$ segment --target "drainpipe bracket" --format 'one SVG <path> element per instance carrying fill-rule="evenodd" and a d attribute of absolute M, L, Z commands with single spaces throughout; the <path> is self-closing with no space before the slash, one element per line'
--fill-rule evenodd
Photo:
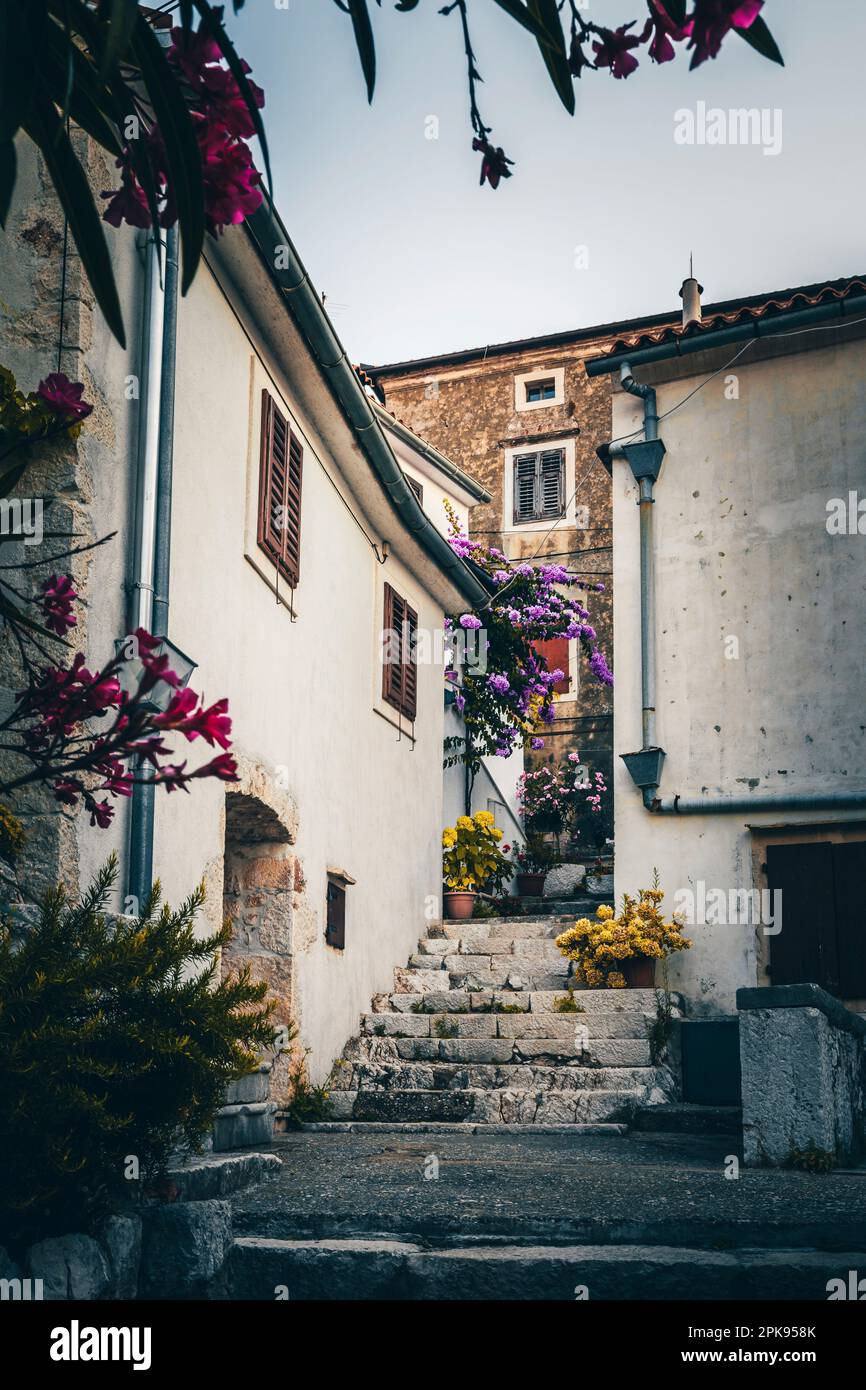
<path fill-rule="evenodd" d="M 666 450 L 664 443 L 661 439 L 641 441 L 623 445 L 622 450 L 628 462 L 636 482 L 649 477 L 654 483 L 658 479 Z"/>

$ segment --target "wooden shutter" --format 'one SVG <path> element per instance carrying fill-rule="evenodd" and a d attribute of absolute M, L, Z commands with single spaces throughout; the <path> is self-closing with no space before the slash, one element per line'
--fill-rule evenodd
<path fill-rule="evenodd" d="M 571 688 L 570 666 L 569 639 L 564 637 L 540 641 L 536 641 L 532 644 L 535 651 L 542 661 L 549 673 L 558 668 L 564 672 L 563 679 L 555 684 L 554 689 L 555 693 L 562 694 L 568 693 Z"/>
<path fill-rule="evenodd" d="M 781 933 L 769 937 L 769 971 L 771 984 L 815 983 L 833 989 L 833 969 L 828 948 L 834 933 L 833 848 L 830 843 L 818 842 L 767 846 L 768 885 L 771 893 L 780 892 L 783 912 Z"/>
<path fill-rule="evenodd" d="M 327 888 L 326 902 L 327 906 L 326 929 L 325 935 L 327 944 L 336 949 L 345 949 L 346 888 L 329 877 Z"/>
<path fill-rule="evenodd" d="M 548 450 L 540 453 L 517 455 L 514 459 L 514 519 L 516 523 L 533 520 L 558 518 L 564 514 L 564 454 L 562 450 Z"/>
<path fill-rule="evenodd" d="M 537 454 L 517 455 L 514 460 L 514 521 L 518 522 L 536 519 L 536 476 Z"/>
<path fill-rule="evenodd" d="M 303 447 L 266 388 L 262 393 L 261 448 L 258 520 L 258 543 L 293 588 L 298 584 L 300 561 L 301 505 Z"/>
<path fill-rule="evenodd" d="M 416 664 L 417 612 L 386 582 L 384 592 L 384 632 L 387 645 L 384 651 L 382 695 L 385 700 L 410 720 L 414 720 L 417 712 L 417 668 Z"/>
<path fill-rule="evenodd" d="M 540 515 L 544 518 L 562 517 L 564 511 L 563 478 L 564 470 L 563 465 L 564 457 L 561 450 L 543 452 L 540 457 L 539 484 Z"/>

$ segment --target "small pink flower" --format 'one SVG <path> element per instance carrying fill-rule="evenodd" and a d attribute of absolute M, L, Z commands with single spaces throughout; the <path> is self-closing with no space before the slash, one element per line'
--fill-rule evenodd
<path fill-rule="evenodd" d="M 65 636 L 66 632 L 77 624 L 77 620 L 72 611 L 72 605 L 78 597 L 70 576 L 64 575 L 51 575 L 42 585 L 43 595 L 41 601 L 42 610 L 47 626 L 60 637 Z"/>
<path fill-rule="evenodd" d="M 38 384 L 37 393 L 49 408 L 58 414 L 68 417 L 71 423 L 81 421 L 92 413 L 93 405 L 83 400 L 84 387 L 82 383 L 72 383 L 64 373 L 57 372 L 50 374 Z"/>
<path fill-rule="evenodd" d="M 620 79 L 625 78 L 638 68 L 638 62 L 629 50 L 639 47 L 642 41 L 642 35 L 630 35 L 627 31 L 633 27 L 634 21 L 613 31 L 604 28 L 600 30 L 601 42 L 593 42 L 593 49 L 596 55 L 596 68 L 609 67 L 613 77 Z"/>

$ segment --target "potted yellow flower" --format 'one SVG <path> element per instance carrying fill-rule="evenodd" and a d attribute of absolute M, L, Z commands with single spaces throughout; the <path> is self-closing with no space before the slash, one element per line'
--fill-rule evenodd
<path fill-rule="evenodd" d="M 596 922 L 584 917 L 555 940 L 564 957 L 575 963 L 574 979 L 591 987 L 624 988 L 654 986 L 655 962 L 681 950 L 690 949 L 692 942 L 681 933 L 681 924 L 675 917 L 666 922 L 660 907 L 664 894 L 659 888 L 656 875 L 653 888 L 640 891 L 637 899 L 625 894 L 621 913 L 617 917 L 610 906 L 600 906 L 596 912 Z"/>
<path fill-rule="evenodd" d="M 443 915 L 460 921 L 471 917 L 477 893 L 486 886 L 499 886 L 512 873 L 512 866 L 498 845 L 504 832 L 495 826 L 493 814 L 487 811 L 480 811 L 474 816 L 460 816 L 453 827 L 446 827 L 442 834 L 443 854 Z"/>

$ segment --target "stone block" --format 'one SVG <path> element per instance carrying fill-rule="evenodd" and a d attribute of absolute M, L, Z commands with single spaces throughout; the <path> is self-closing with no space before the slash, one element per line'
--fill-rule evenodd
<path fill-rule="evenodd" d="M 245 1148 L 272 1142 L 276 1105 L 271 1101 L 262 1103 L 226 1105 L 218 1112 L 214 1122 L 213 1145 L 215 1151 L 223 1151 L 238 1148 Z"/>
<path fill-rule="evenodd" d="M 547 899 L 565 899 L 577 896 L 583 886 L 586 879 L 586 869 L 582 864 L 558 864 L 548 872 L 545 878 L 543 890 L 543 896 Z"/>
<path fill-rule="evenodd" d="M 159 1299 L 188 1298 L 202 1295 L 208 1286 L 221 1272 L 231 1246 L 232 1235 L 230 1203 L 224 1199 L 152 1206 L 143 1212 L 143 1231 L 140 1288 L 140 1297 Z"/>
<path fill-rule="evenodd" d="M 25 1254 L 25 1268 L 29 1278 L 43 1280 L 43 1296 L 45 1300 L 75 1300 L 88 1301 L 100 1299 L 108 1293 L 111 1283 L 111 1272 L 106 1254 L 96 1240 L 85 1234 L 72 1234 L 59 1237 L 49 1238 L 30 1247 Z"/>
<path fill-rule="evenodd" d="M 100 1232 L 100 1241 L 108 1256 L 111 1276 L 111 1295 L 113 1299 L 129 1300 L 135 1298 L 138 1288 L 142 1243 L 142 1222 L 140 1216 L 122 1216 L 116 1215 L 107 1219 Z"/>

